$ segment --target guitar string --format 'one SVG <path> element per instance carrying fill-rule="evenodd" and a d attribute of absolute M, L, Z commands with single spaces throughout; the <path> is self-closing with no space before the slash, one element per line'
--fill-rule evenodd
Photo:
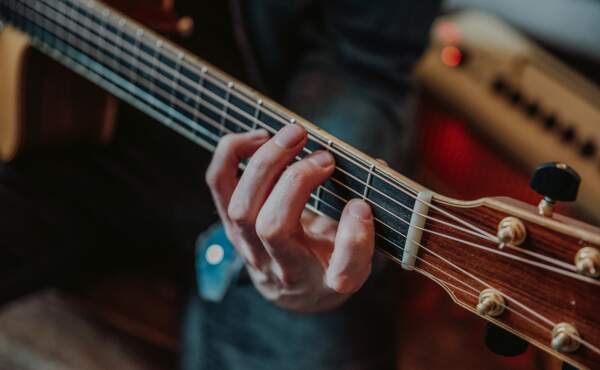
<path fill-rule="evenodd" d="M 381 175 L 376 170 L 373 175 L 384 182 L 411 197 L 417 201 L 424 203 L 448 217 L 481 234 L 493 239 L 496 237 L 488 232 L 456 216 L 445 210 L 418 198 L 413 193 L 417 192 L 404 184 L 396 184 L 386 178 L 385 174 Z M 340 155 L 344 157 L 365 171 L 371 168 L 365 166 L 336 148 L 329 148 L 334 151 L 338 151 Z M 259 101 L 254 101 L 235 89 L 231 89 L 234 95 L 250 105 L 256 105 Z M 227 89 L 225 82 L 206 73 L 206 79 L 211 80 L 225 89 Z M 266 111 L 261 112 L 283 124 L 291 123 L 280 116 L 271 114 Z M 307 131 L 312 135 L 314 139 L 320 141 L 323 146 L 328 141 L 324 139 L 311 129 L 307 127 Z M 105 9 L 110 15 L 108 8 L 101 6 L 94 1 L 88 1 L 88 7 L 92 8 Z M 198 67 L 185 58 L 181 61 L 198 73 Z M 239 111 L 240 114 L 252 118 L 245 111 Z M 188 80 L 188 83 L 196 84 L 185 76 L 180 76 L 184 79 Z M 375 163 L 371 163 L 373 170 L 379 169 Z M 141 41 L 151 48 L 153 47 L 142 38 Z M 75 5 L 83 5 L 71 0 L 66 0 Z M 201 74 L 203 69 L 208 69 L 204 66 L 200 71 Z M 237 111 L 239 107 L 233 106 Z M 393 202 L 397 202 L 395 199 L 391 198 Z M 127 25 L 126 21 L 121 26 Z M 138 49 L 135 53 L 139 55 Z M 266 103 L 263 105 L 267 106 L 270 104 Z M 122 20 L 127 20 L 123 17 L 121 17 Z M 154 64 L 154 60 L 151 60 L 152 64 Z M 177 52 L 172 53 L 177 55 Z M 96 17 L 100 18 L 97 14 Z M 382 195 L 387 196 L 387 194 Z"/>
<path fill-rule="evenodd" d="M 213 99 L 226 106 L 227 108 L 235 110 L 239 114 L 244 116 L 247 118 L 253 118 L 246 112 L 242 110 L 225 99 L 185 76 L 178 76 L 191 87 L 195 87 L 199 92 L 209 96 Z M 339 171 L 351 177 L 369 189 L 375 191 L 381 195 L 391 200 L 407 210 L 412 211 L 412 209 L 400 202 L 370 185 L 365 183 L 351 174 L 341 168 L 338 168 Z M 422 216 L 436 221 L 451 227 L 456 228 L 466 233 L 469 233 L 478 237 L 483 237 L 480 235 L 475 232 L 430 216 L 419 214 Z M 164 72 L 169 72 L 164 70 L 160 64 L 156 64 L 155 58 L 146 59 L 147 64 L 152 64 L 153 68 L 146 66 L 142 67 L 147 74 L 155 76 L 156 67 L 158 67 Z M 122 55 L 118 55 L 117 52 L 125 52 L 132 54 L 135 53 L 138 57 L 142 55 L 140 51 L 136 48 L 132 51 L 124 49 L 119 49 L 117 46 L 109 44 L 110 48 L 118 50 L 115 53 L 113 50 L 112 54 L 125 61 Z M 203 101 L 201 103 L 207 108 L 217 114 L 221 114 L 220 110 Z M 176 90 L 184 95 L 190 92 L 186 89 L 183 89 L 178 83 L 172 90 Z M 165 85 L 173 83 L 173 80 L 168 80 L 166 76 L 159 74 L 158 77 Z M 229 115 L 226 119 L 241 126 L 239 120 L 233 116 Z M 187 110 L 190 113 L 189 107 L 183 103 L 177 104 L 182 108 Z M 116 44 L 115 37 L 118 41 L 118 38 L 113 35 L 110 35 L 111 41 Z M 484 236 L 485 240 L 496 241 L 495 237 L 492 238 Z M 345 156 L 345 153 L 341 152 L 339 154 L 343 156 L 348 160 L 352 160 L 352 158 Z M 135 61 L 136 59 L 127 56 L 127 62 Z M 108 39 L 105 32 L 98 37 Z M 64 16 L 67 13 L 59 13 Z M 289 124 L 289 122 L 281 122 L 285 124 Z M 354 163 L 358 166 L 362 166 L 360 164 Z M 71 20 L 72 24 L 76 22 Z M 154 81 L 149 80 L 151 84 Z M 99 48 L 103 48 L 101 44 Z M 151 72 L 147 72 L 149 68 Z M 135 67 L 140 69 L 140 66 Z M 359 168 L 363 169 L 365 168 L 361 167 Z M 268 126 L 269 129 L 272 129 Z"/>
<path fill-rule="evenodd" d="M 509 258 L 517 259 L 536 266 L 543 268 L 549 269 L 552 271 L 565 274 L 560 270 L 555 269 L 550 266 L 545 266 L 537 262 L 533 261 L 529 261 L 516 256 L 483 246 L 472 243 L 456 238 L 452 239 L 464 243 L 468 245 L 478 247 L 493 253 L 499 254 Z M 566 276 L 593 283 L 598 283 L 594 280 L 590 279 L 577 274 L 566 275 Z M 370 202 L 395 217 L 399 219 L 408 225 L 410 224 L 404 219 L 391 212 L 385 208 L 376 203 Z M 331 179 L 353 192 L 359 196 L 362 196 L 353 189 L 340 182 L 335 179 Z M 466 231 L 466 230 L 451 224 L 445 222 L 440 220 L 435 219 L 435 221 L 441 222 L 451 227 L 459 228 L 462 231 Z M 435 233 L 440 236 L 449 238 L 449 236 L 445 234 L 441 234 L 434 231 L 431 231 L 426 229 L 420 228 L 422 230 L 428 232 Z M 362 181 L 349 174 L 347 175 L 354 177 L 356 181 L 357 181 L 365 185 Z M 554 262 L 546 256 L 538 256 L 542 258 L 547 258 L 551 261 Z M 410 211 L 411 209 L 400 203 L 400 204 L 406 208 Z M 250 129 L 246 125 L 242 124 L 246 129 Z M 555 262 L 563 263 L 562 261 L 557 261 Z M 303 148 L 309 153 L 311 152 Z M 219 128 L 222 126 L 220 124 Z M 240 126 L 240 123 L 237 125 Z"/>
<path fill-rule="evenodd" d="M 588 342 L 588 344 L 589 344 L 589 343 Z"/>

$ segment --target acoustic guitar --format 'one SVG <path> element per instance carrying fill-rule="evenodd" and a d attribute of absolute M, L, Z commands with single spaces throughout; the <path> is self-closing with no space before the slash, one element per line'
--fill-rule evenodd
<path fill-rule="evenodd" d="M 579 368 L 599 369 L 600 362 L 600 229 L 553 213 L 553 203 L 575 199 L 580 180 L 576 172 L 565 164 L 551 163 L 540 166 L 532 178 L 532 187 L 544 197 L 537 208 L 508 198 L 487 198 L 465 202 L 434 193 L 321 130 L 317 127 L 109 7 L 93 0 L 0 0 L 0 20 L 5 25 L 0 37 L 0 102 L 4 104 L 0 114 L 0 155 L 5 162 L 33 148 L 80 140 L 98 142 L 109 140 L 114 120 L 111 99 L 101 94 L 93 95 L 84 103 L 90 110 L 74 124 L 38 125 L 34 112 L 24 112 L 25 91 L 36 91 L 35 84 L 26 82 L 41 71 L 26 67 L 28 59 L 35 57 L 34 49 L 48 55 L 114 96 L 127 102 L 204 148 L 213 150 L 221 137 L 229 133 L 263 128 L 273 133 L 286 125 L 302 125 L 309 132 L 309 140 L 298 159 L 315 150 L 329 150 L 335 157 L 336 169 L 332 177 L 313 192 L 306 208 L 338 220 L 342 208 L 350 198 L 361 198 L 371 204 L 375 218 L 377 249 L 404 268 L 427 276 L 443 287 L 457 304 L 503 329 Z M 77 115 L 65 108 L 65 118 Z M 57 96 L 63 86 L 52 86 Z"/>

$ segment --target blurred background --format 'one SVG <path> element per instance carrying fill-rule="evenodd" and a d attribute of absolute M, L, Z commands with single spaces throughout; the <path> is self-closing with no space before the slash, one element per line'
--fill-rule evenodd
<path fill-rule="evenodd" d="M 444 11 L 431 28 L 430 45 L 413 72 L 419 88 L 416 181 L 440 193 L 462 199 L 506 195 L 534 204 L 540 199 L 528 186 L 529 176 L 537 165 L 551 160 L 569 162 L 583 177 L 578 202 L 560 206 L 561 212 L 581 218 L 596 225 L 600 224 L 600 66 L 600 2 L 593 0 L 451 0 L 444 3 Z M 30 293 L 22 296 L 7 292 L 0 310 L 0 369 L 13 370 L 46 369 L 172 369 L 177 367 L 178 337 L 185 286 L 178 255 L 160 259 L 131 256 L 126 270 L 114 265 L 109 271 L 91 271 L 77 281 L 62 281 L 48 287 L 32 278 L 26 284 Z M 398 296 L 403 302 L 401 317 L 406 317 L 399 328 L 403 345 L 398 357 L 398 369 L 559 369 L 561 364 L 534 347 L 516 358 L 505 358 L 489 353 L 483 342 L 485 324 L 482 320 L 455 305 L 440 287 L 417 274 L 401 272 L 398 283 Z M 127 12 L 144 23 L 157 24 L 155 28 L 236 76 L 242 71 L 240 55 L 236 55 L 227 1 L 220 7 L 203 7 L 200 1 L 179 1 L 173 6 L 155 0 L 156 11 L 135 11 L 152 7 L 139 5 Z M 22 259 L 3 257 L 5 266 L 31 274 Z M 118 115 L 139 120 L 145 119 L 131 108 L 121 107 Z M 226 35 L 226 38 L 213 38 L 213 34 Z M 8 276 L 0 285 L 10 285 Z"/>

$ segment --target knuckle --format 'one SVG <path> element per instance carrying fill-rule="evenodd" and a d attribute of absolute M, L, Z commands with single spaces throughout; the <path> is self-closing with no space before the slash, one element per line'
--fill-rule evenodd
<path fill-rule="evenodd" d="M 256 224 L 256 233 L 260 239 L 268 241 L 272 241 L 277 239 L 280 234 L 280 228 L 275 224 L 270 221 L 270 218 L 264 217 L 258 217 Z"/>
<path fill-rule="evenodd" d="M 308 168 L 305 164 L 301 162 L 297 162 L 286 170 L 283 175 L 284 181 L 288 182 L 292 184 L 304 183 L 306 181 L 310 178 L 310 172 Z"/>
<path fill-rule="evenodd" d="M 229 205 L 227 212 L 229 218 L 234 224 L 241 225 L 249 225 L 253 223 L 252 216 L 247 203 L 238 201 L 232 200 Z"/>
<path fill-rule="evenodd" d="M 274 274 L 280 283 L 283 289 L 287 289 L 292 288 L 298 286 L 301 282 L 302 278 L 302 274 L 300 272 L 293 269 L 289 267 L 283 267 L 279 266 L 274 272 Z"/>
<path fill-rule="evenodd" d="M 280 281 L 283 287 L 288 289 L 291 288 L 295 287 L 299 285 L 301 281 L 301 275 L 291 272 L 284 272 L 280 277 Z"/>
<path fill-rule="evenodd" d="M 231 152 L 234 148 L 237 140 L 236 140 L 239 136 L 240 135 L 230 133 L 225 135 L 219 140 L 219 142 L 217 146 L 217 151 L 222 152 L 227 152 L 225 153 Z"/>
<path fill-rule="evenodd" d="M 275 163 L 275 158 L 272 156 L 265 155 L 265 153 L 259 150 L 250 160 L 249 167 L 252 171 L 254 173 L 262 174 L 269 171 L 273 167 Z"/>
<path fill-rule="evenodd" d="M 262 240 L 270 242 L 276 242 L 288 236 L 289 236 L 290 232 L 289 228 L 285 223 L 281 222 L 281 218 L 277 218 L 270 215 L 265 217 L 261 212 L 256 222 L 256 233 Z"/>

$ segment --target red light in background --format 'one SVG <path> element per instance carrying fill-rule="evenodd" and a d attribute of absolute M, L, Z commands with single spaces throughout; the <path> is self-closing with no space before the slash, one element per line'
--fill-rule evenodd
<path fill-rule="evenodd" d="M 460 49 L 454 46 L 446 46 L 442 48 L 440 57 L 443 64 L 449 67 L 453 68 L 458 66 L 462 63 L 463 55 Z"/>

